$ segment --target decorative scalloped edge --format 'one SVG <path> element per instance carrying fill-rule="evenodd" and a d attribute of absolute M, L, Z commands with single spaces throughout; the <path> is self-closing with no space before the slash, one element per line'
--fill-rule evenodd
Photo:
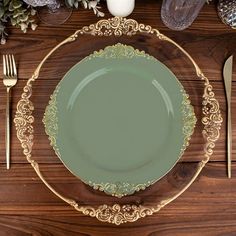
<path fill-rule="evenodd" d="M 21 144 L 25 157 L 34 169 L 38 176 L 47 187 L 58 197 L 73 207 L 77 211 L 89 216 L 97 218 L 99 221 L 106 222 L 118 225 L 124 223 L 137 221 L 139 219 L 156 213 L 162 208 L 173 201 L 189 188 L 209 160 L 213 152 L 215 146 L 215 142 L 219 139 L 221 126 L 223 121 L 219 107 L 219 103 L 216 98 L 211 85 L 191 56 L 179 45 L 174 41 L 162 34 L 157 30 L 148 25 L 140 24 L 136 20 L 116 17 L 105 20 L 104 19 L 78 30 L 51 50 L 45 57 L 38 66 L 24 88 L 20 99 L 17 105 L 17 109 L 14 121 L 17 132 L 17 136 Z M 130 36 L 138 33 L 152 34 L 157 37 L 157 39 L 166 41 L 181 50 L 183 54 L 187 56 L 192 63 L 196 71 L 198 78 L 202 80 L 204 85 L 202 108 L 202 123 L 204 126 L 202 133 L 206 141 L 205 148 L 205 153 L 203 159 L 199 162 L 195 173 L 190 180 L 180 191 L 152 206 L 137 205 L 123 205 L 115 204 L 111 206 L 104 204 L 97 207 L 93 207 L 88 205 L 82 206 L 78 204 L 75 200 L 65 197 L 53 188 L 47 181 L 42 174 L 38 163 L 32 158 L 33 136 L 34 131 L 33 126 L 34 118 L 32 114 L 34 109 L 34 106 L 30 99 L 32 95 L 32 83 L 38 78 L 40 70 L 44 63 L 57 49 L 66 44 L 75 40 L 79 35 L 88 34 L 96 36 L 118 36 L 125 35 Z"/>
<path fill-rule="evenodd" d="M 57 106 L 57 95 L 59 91 L 59 86 L 57 86 L 53 93 L 50 97 L 49 103 L 45 110 L 44 116 L 42 121 L 45 127 L 46 134 L 48 135 L 48 139 L 50 140 L 50 144 L 53 148 L 56 153 L 56 155 L 59 155 L 59 150 L 57 146 L 56 138 L 58 133 L 58 120 L 57 115 L 58 111 Z"/>
<path fill-rule="evenodd" d="M 95 183 L 91 181 L 90 180 L 87 184 L 93 188 L 93 189 L 102 191 L 109 195 L 114 196 L 120 198 L 125 196 L 130 195 L 141 190 L 145 190 L 148 187 L 156 182 L 157 181 L 147 181 L 146 183 L 140 184 L 131 184 L 127 182 L 106 183 Z"/>
<path fill-rule="evenodd" d="M 134 47 L 120 43 L 118 43 L 113 45 L 105 47 L 104 49 L 100 49 L 99 51 L 95 51 L 84 59 L 85 60 L 90 60 L 94 58 L 114 59 L 123 59 L 121 58 L 131 59 L 135 57 L 142 57 L 149 60 L 154 60 L 154 61 L 158 60 L 154 57 L 148 54 L 144 51 L 140 51 L 139 49 L 134 49 Z"/>
<path fill-rule="evenodd" d="M 189 142 L 194 131 L 197 121 L 196 115 L 195 115 L 193 106 L 192 106 L 190 101 L 189 96 L 184 89 L 185 88 L 182 88 L 183 100 L 182 104 L 183 122 L 183 128 L 184 142 L 183 146 L 181 150 L 180 156 L 182 156 L 184 152 L 189 145 Z"/>

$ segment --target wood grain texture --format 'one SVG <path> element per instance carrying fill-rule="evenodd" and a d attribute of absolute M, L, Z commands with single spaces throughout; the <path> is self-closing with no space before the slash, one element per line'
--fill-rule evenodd
<path fill-rule="evenodd" d="M 180 197 L 157 214 L 140 220 L 134 223 L 117 226 L 101 223 L 94 219 L 83 215 L 75 211 L 51 193 L 42 183 L 24 157 L 14 128 L 12 130 L 12 168 L 9 172 L 5 169 L 4 126 L 5 90 L 1 85 L 0 90 L 0 133 L 1 137 L 0 142 L 0 236 L 50 235 L 61 236 L 66 235 L 106 236 L 114 235 L 161 236 L 204 235 L 215 236 L 219 235 L 230 236 L 236 235 L 236 163 L 233 163 L 233 179 L 227 180 L 226 169 L 225 120 L 222 127 L 221 135 L 212 158 L 195 183 Z M 77 61 L 85 56 L 91 51 L 118 41 L 128 43 L 159 57 L 158 52 L 162 49 L 162 45 L 150 37 L 137 36 L 132 38 L 111 39 L 108 43 L 105 38 L 96 41 L 91 38 L 81 38 L 75 46 L 76 50 L 72 50 L 70 45 L 54 55 L 45 65 L 39 79 L 34 85 L 34 94 L 32 98 L 35 103 L 35 133 L 34 158 L 39 162 L 43 174 L 53 186 L 63 193 L 67 192 L 69 196 L 75 198 L 82 204 L 97 205 L 103 203 L 114 204 L 114 199 L 104 194 L 90 189 L 70 174 L 60 162 L 50 147 L 41 122 L 42 116 L 50 94 L 67 69 Z M 223 63 L 228 56 L 236 53 L 236 31 L 222 24 L 217 15 L 216 8 L 216 0 L 204 7 L 199 16 L 190 28 L 181 32 L 172 31 L 166 28 L 161 21 L 160 16 L 161 1 L 151 0 L 137 0 L 135 11 L 130 17 L 143 23 L 151 25 L 175 40 L 191 54 L 213 85 L 216 96 L 220 103 L 223 117 L 226 121 L 226 104 L 222 76 Z M 82 26 L 93 23 L 99 20 L 90 12 L 81 10 L 73 12 L 69 21 L 59 27 L 51 27 L 41 24 L 35 32 L 29 31 L 26 35 L 15 29 L 10 29 L 11 33 L 7 44 L 0 47 L 0 54 L 7 53 L 14 53 L 18 62 L 20 80 L 13 92 L 13 114 L 25 84 L 38 64 L 51 48 Z M 183 57 L 174 51 L 172 56 L 165 55 L 161 58 L 169 66 L 174 65 L 172 69 L 177 73 L 182 72 L 178 76 L 190 96 L 199 120 L 190 146 L 179 164 L 162 180 L 146 191 L 124 198 L 120 202 L 153 204 L 169 194 L 173 193 L 183 186 L 193 173 L 196 167 L 196 162 L 202 159 L 203 142 L 201 134 L 201 101 L 200 96 L 202 89 L 202 83 L 196 80 L 192 69 L 189 65 L 183 66 L 180 61 Z M 233 70 L 233 89 L 232 94 L 233 118 L 233 159 L 236 153 L 236 96 L 236 65 Z M 2 78 L 2 62 L 0 62 L 0 78 Z M 106 17 L 110 17 L 103 3 Z M 67 53 L 71 56 L 61 57 Z"/>
<path fill-rule="evenodd" d="M 33 235 L 77 235 L 113 235 L 127 235 L 133 233 L 140 235 L 197 235 L 201 234 L 206 235 L 234 235 L 236 231 L 236 226 L 235 219 L 236 215 L 235 200 L 236 189 L 234 187 L 236 183 L 234 179 L 228 180 L 225 174 L 225 167 L 224 163 L 209 163 L 203 171 L 201 175 L 195 183 L 180 197 L 175 201 L 155 215 L 143 219 L 137 222 L 130 224 L 116 227 L 105 223 L 101 223 L 96 220 L 82 215 L 76 212 L 70 207 L 64 204 L 52 194 L 46 188 L 36 176 L 32 169 L 29 165 L 15 165 L 10 173 L 1 168 L 0 177 L 1 190 L 7 194 L 0 196 L 0 212 L 1 210 L 0 224 L 9 231 L 16 231 L 20 235 L 27 232 Z M 67 180 L 67 184 L 73 184 L 73 179 L 68 178 L 66 172 L 57 170 L 61 168 L 59 165 L 50 166 L 44 165 L 42 169 L 48 171 L 53 167 L 51 171 L 55 173 L 54 177 L 50 181 L 55 184 Z M 192 163 L 185 163 L 187 169 L 191 168 Z M 236 163 L 233 166 L 233 174 L 236 175 Z M 15 194 L 8 198 L 14 190 Z M 81 195 L 81 199 L 85 197 Z"/>

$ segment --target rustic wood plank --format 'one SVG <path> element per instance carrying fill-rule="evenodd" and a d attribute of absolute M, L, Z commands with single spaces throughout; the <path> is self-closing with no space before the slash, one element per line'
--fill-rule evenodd
<path fill-rule="evenodd" d="M 65 204 L 48 191 L 46 188 L 36 176 L 30 165 L 13 165 L 13 169 L 9 172 L 1 170 L 0 175 L 1 190 L 8 195 L 0 195 L 0 228 L 8 230 L 13 232 L 18 235 L 36 232 L 40 235 L 68 235 L 72 235 L 78 233 L 88 235 L 108 235 L 112 230 L 113 235 L 126 235 L 130 232 L 134 232 L 140 235 L 198 235 L 201 233 L 204 235 L 231 235 L 236 229 L 236 209 L 232 207 L 235 203 L 235 179 L 228 180 L 225 174 L 225 163 L 212 163 L 207 165 L 198 179 L 187 191 L 174 202 L 167 206 L 158 213 L 134 223 L 126 225 L 122 225 L 118 227 L 99 222 L 95 219 L 81 215 Z M 52 172 L 51 183 L 60 183 L 66 179 L 68 184 L 74 184 L 74 179 L 69 176 L 67 172 L 60 170 L 60 165 L 42 165 L 42 171 Z M 86 198 L 91 200 L 90 193 L 86 193 L 81 197 Z M 185 168 L 190 169 L 193 164 L 185 163 Z M 236 175 L 236 163 L 233 166 L 233 175 Z M 159 195 L 159 190 L 157 189 L 154 195 Z M 179 183 L 183 180 L 178 179 Z"/>
<path fill-rule="evenodd" d="M 53 235 L 60 236 L 68 235 L 73 236 L 111 236 L 109 235 L 120 236 L 134 235 L 141 236 L 170 236 L 174 235 L 179 236 L 197 236 L 201 235 L 210 236 L 216 236 L 221 235 L 234 236 L 236 229 L 235 222 L 233 219 L 234 215 L 230 216 L 226 213 L 218 211 L 219 215 L 207 215 L 204 220 L 198 220 L 202 216 L 197 214 L 193 215 L 188 212 L 177 215 L 174 217 L 167 213 L 163 213 L 156 217 L 156 223 L 153 223 L 153 217 L 149 217 L 149 220 L 141 220 L 141 224 L 130 224 L 128 227 L 107 225 L 89 221 L 84 217 L 72 216 L 74 217 L 37 216 L 1 216 L 0 221 L 1 232 L 3 236 L 8 235 L 16 236 L 37 235 L 49 236 Z M 225 221 L 221 221 L 223 217 Z"/>
<path fill-rule="evenodd" d="M 0 179 L 1 189 L 4 194 L 0 194 L 0 210 L 1 214 L 38 214 L 37 210 L 42 214 L 62 214 L 77 215 L 79 214 L 49 191 L 40 180 L 30 165 L 15 164 L 9 172 L 1 165 Z M 166 188 L 169 194 L 173 193 L 185 185 L 196 169 L 196 163 L 183 163 L 177 165 L 174 170 L 167 177 L 164 181 L 159 181 L 147 190 L 137 193 L 133 196 L 126 197 L 121 199 L 111 197 L 106 195 L 99 191 L 92 190 L 76 178 L 71 175 L 69 171 L 64 168 L 62 164 L 40 164 L 40 169 L 47 180 L 59 191 L 73 198 L 78 198 L 77 200 L 82 204 L 87 204 L 96 205 L 104 202 L 112 204 L 116 202 L 125 203 L 130 201 L 137 204 L 138 202 L 149 205 L 161 199 L 164 195 L 159 188 Z M 235 178 L 228 180 L 225 171 L 226 163 L 210 163 L 205 167 L 197 180 L 182 196 L 165 208 L 169 209 L 170 206 L 184 208 L 187 206 L 195 208 L 196 212 L 197 206 L 201 205 L 207 210 L 212 207 L 211 210 L 216 211 L 220 208 L 227 207 L 236 202 L 234 198 L 236 191 L 234 187 L 235 183 Z M 236 163 L 234 163 L 232 168 L 233 172 L 233 176 L 236 175 Z M 72 195 L 71 191 L 75 191 L 72 185 L 79 186 L 78 190 Z M 169 185 L 174 191 L 170 191 L 163 185 Z M 228 208 L 228 210 L 236 213 L 236 208 Z M 65 185 L 69 185 L 68 189 Z"/>

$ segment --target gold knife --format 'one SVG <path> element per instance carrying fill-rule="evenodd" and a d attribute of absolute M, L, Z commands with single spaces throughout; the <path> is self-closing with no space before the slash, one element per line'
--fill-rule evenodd
<path fill-rule="evenodd" d="M 232 144 L 232 132 L 231 113 L 231 99 L 232 81 L 232 77 L 233 59 L 233 55 L 231 55 L 226 61 L 224 66 L 223 73 L 225 88 L 226 92 L 227 106 L 227 166 L 228 178 L 231 178 L 231 162 Z"/>

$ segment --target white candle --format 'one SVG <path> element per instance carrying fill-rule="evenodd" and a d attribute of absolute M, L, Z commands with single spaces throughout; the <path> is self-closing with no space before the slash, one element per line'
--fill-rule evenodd
<path fill-rule="evenodd" d="M 125 17 L 131 14 L 134 9 L 135 5 L 135 0 L 107 0 L 107 6 L 110 13 L 114 16 Z"/>

